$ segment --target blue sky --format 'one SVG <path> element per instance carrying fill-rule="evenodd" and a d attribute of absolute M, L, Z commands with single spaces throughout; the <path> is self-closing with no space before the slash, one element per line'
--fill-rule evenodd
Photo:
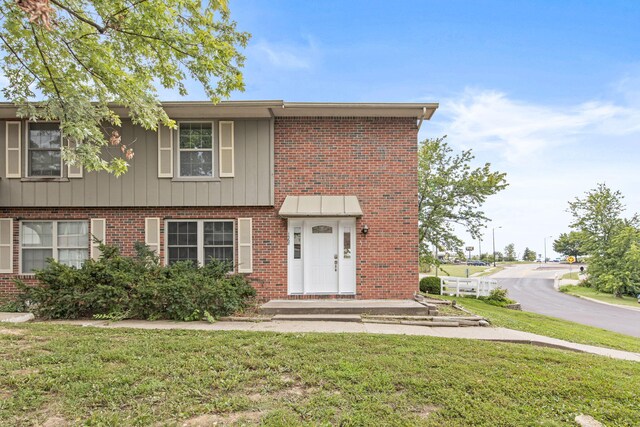
<path fill-rule="evenodd" d="M 290 101 L 383 102 L 439 102 L 441 106 L 431 122 L 423 124 L 420 139 L 448 134 L 450 143 L 457 149 L 472 148 L 479 162 L 490 162 L 497 169 L 508 173 L 509 189 L 490 199 L 484 210 L 501 229 L 496 232 L 496 246 L 499 250 L 512 241 L 520 254 L 528 246 L 542 254 L 544 238 L 568 231 L 567 201 L 604 182 L 624 193 L 629 211 L 640 211 L 640 176 L 637 172 L 640 154 L 640 1 L 458 1 L 250 1 L 230 0 L 230 7 L 240 29 L 252 33 L 245 70 L 246 92 L 234 94 L 233 99 L 282 99 Z M 188 99 L 203 99 L 202 93 L 195 87 Z M 491 232 L 489 228 L 483 247 L 489 249 Z M 163 93 L 163 99 L 176 97 Z"/>
<path fill-rule="evenodd" d="M 232 15 L 240 30 L 252 32 L 244 72 L 247 91 L 235 93 L 232 99 L 282 99 L 291 101 L 378 102 L 440 102 L 440 107 L 432 119 L 421 126 L 420 139 L 448 134 L 448 142 L 457 149 L 473 149 L 478 165 L 489 161 L 496 170 L 507 172 L 510 188 L 489 200 L 484 210 L 492 219 L 483 248 L 490 248 L 491 227 L 503 227 L 495 233 L 498 250 L 513 241 L 519 254 L 527 246 L 542 254 L 544 238 L 568 231 L 567 201 L 604 182 L 623 193 L 630 212 L 640 211 L 640 48 L 640 1 L 629 0 L 533 1 L 462 0 L 416 1 L 333 1 L 229 0 Z M 203 92 L 191 81 L 188 99 L 205 99 Z M 180 99 L 175 92 L 160 90 L 162 100 Z"/>

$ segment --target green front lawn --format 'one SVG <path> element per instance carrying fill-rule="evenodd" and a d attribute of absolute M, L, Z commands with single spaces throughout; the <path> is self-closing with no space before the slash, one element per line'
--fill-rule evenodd
<path fill-rule="evenodd" d="M 561 279 L 578 280 L 580 280 L 579 275 L 580 274 L 576 271 L 568 273 L 567 273 L 562 276 Z"/>
<path fill-rule="evenodd" d="M 442 264 L 437 270 L 437 276 L 467 277 L 466 276 L 468 268 L 469 277 L 475 273 L 482 272 L 490 268 L 486 266 L 469 266 L 462 264 Z M 428 274 L 432 276 L 436 276 L 436 269 L 434 266 Z"/>
<path fill-rule="evenodd" d="M 163 331 L 88 328 L 37 324 L 0 327 L 0 425 L 36 425 L 56 417 L 73 425 L 171 425 L 259 424 L 270 426 L 296 425 L 393 426 L 407 425 L 450 426 L 574 425 L 573 418 L 580 413 L 590 414 L 608 426 L 640 425 L 640 400 L 637 393 L 640 363 L 621 361 L 585 354 L 523 345 L 427 337 L 387 336 L 360 334 L 288 334 L 237 332 Z"/>
<path fill-rule="evenodd" d="M 631 306 L 640 309 L 640 305 L 637 298 L 630 296 L 625 296 L 620 298 L 616 297 L 612 294 L 599 292 L 592 288 L 581 286 L 566 285 L 561 288 L 563 292 L 573 295 L 583 296 L 612 304 Z"/>
<path fill-rule="evenodd" d="M 449 299 L 456 299 L 460 305 L 477 314 L 489 319 L 492 325 L 534 333 L 577 343 L 606 347 L 640 353 L 640 338 L 633 337 L 594 327 L 568 321 L 557 318 L 529 312 L 512 310 L 491 305 L 479 300 L 471 298 L 439 297 Z"/>

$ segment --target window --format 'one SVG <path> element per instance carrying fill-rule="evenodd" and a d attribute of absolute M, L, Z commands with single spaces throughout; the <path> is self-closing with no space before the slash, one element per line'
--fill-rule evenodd
<path fill-rule="evenodd" d="M 301 242 L 301 236 L 302 228 L 300 227 L 294 227 L 294 259 L 301 259 L 301 251 L 302 247 Z"/>
<path fill-rule="evenodd" d="M 343 258 L 346 259 L 350 259 L 351 257 L 351 228 L 349 227 L 344 227 L 343 236 Z"/>
<path fill-rule="evenodd" d="M 207 264 L 212 259 L 234 263 L 234 221 L 208 220 L 190 220 L 188 221 L 168 221 L 167 226 L 167 262 L 170 264 L 174 262 L 188 260 L 202 264 Z"/>
<path fill-rule="evenodd" d="M 28 172 L 29 176 L 40 177 L 60 177 L 62 172 L 61 149 L 61 132 L 57 123 L 29 123 L 28 134 Z"/>
<path fill-rule="evenodd" d="M 37 269 L 45 268 L 47 258 L 52 258 L 63 264 L 79 268 L 89 255 L 89 242 L 88 223 L 84 221 L 34 221 L 21 223 L 21 272 L 27 274 L 32 273 Z"/>
<path fill-rule="evenodd" d="M 198 123 L 184 122 L 179 124 L 179 154 L 178 152 L 179 174 L 182 177 L 213 177 L 213 124 L 209 122 Z"/>

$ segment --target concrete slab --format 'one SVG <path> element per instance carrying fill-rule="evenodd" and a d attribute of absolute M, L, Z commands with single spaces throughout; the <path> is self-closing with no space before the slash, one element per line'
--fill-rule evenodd
<path fill-rule="evenodd" d="M 34 319 L 34 315 L 31 313 L 20 313 L 0 312 L 0 322 L 13 323 L 22 323 L 30 321 Z"/>
<path fill-rule="evenodd" d="M 272 321 L 323 321 L 346 322 L 362 322 L 362 317 L 358 314 L 279 314 L 272 317 Z"/>
<path fill-rule="evenodd" d="M 388 315 L 429 315 L 429 308 L 413 300 L 313 300 L 272 300 L 261 306 L 260 312 L 269 315 L 285 314 L 289 315 L 298 314 L 365 314 Z"/>
<path fill-rule="evenodd" d="M 598 355 L 616 359 L 640 362 L 640 354 L 630 352 L 574 343 L 531 333 L 503 328 L 484 327 L 460 328 L 448 328 L 411 325 L 344 322 L 316 321 L 295 322 L 289 321 L 278 321 L 251 323 L 245 322 L 189 322 L 129 320 L 114 322 L 89 320 L 91 321 L 56 321 L 47 323 L 74 325 L 87 327 L 153 329 L 163 330 L 172 329 L 215 331 L 243 331 L 289 333 L 363 333 L 401 335 L 426 336 L 455 339 L 470 339 L 543 346 Z"/>

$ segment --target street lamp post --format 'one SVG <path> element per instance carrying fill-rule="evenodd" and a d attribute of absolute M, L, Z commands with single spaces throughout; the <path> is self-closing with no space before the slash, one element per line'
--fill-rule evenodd
<path fill-rule="evenodd" d="M 495 229 L 497 228 L 499 229 L 503 227 L 501 226 L 496 227 L 492 228 L 492 237 L 493 255 L 493 265 L 495 268 L 496 264 L 496 260 L 495 241 Z"/>
<path fill-rule="evenodd" d="M 547 255 L 546 248 L 547 248 L 546 243 L 546 239 L 548 238 L 552 238 L 552 236 L 545 236 L 544 241 L 544 261 L 545 265 L 547 262 L 547 258 L 546 253 Z"/>

